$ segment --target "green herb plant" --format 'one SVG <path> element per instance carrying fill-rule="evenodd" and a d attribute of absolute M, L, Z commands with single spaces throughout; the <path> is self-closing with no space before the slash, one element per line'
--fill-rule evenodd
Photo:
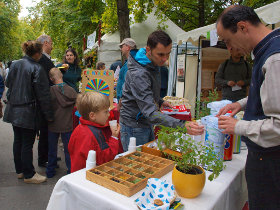
<path fill-rule="evenodd" d="M 201 93 L 200 97 L 201 98 L 197 97 L 195 108 L 195 111 L 196 119 L 200 119 L 205 116 L 210 115 L 210 110 L 211 109 L 207 108 L 207 104 L 212 102 L 217 101 L 217 100 L 219 96 L 217 91 L 216 88 L 212 91 L 209 91 L 207 97 L 203 98 L 203 94 Z"/>
<path fill-rule="evenodd" d="M 203 172 L 198 170 L 195 166 L 200 166 L 205 169 L 213 172 L 207 177 L 211 182 L 215 178 L 217 178 L 224 167 L 223 162 L 214 151 L 214 145 L 210 143 L 209 145 L 202 145 L 201 142 L 197 142 L 193 140 L 185 135 L 187 131 L 186 128 L 179 128 L 181 127 L 173 128 L 162 126 L 158 133 L 158 146 L 160 150 L 169 149 L 181 152 L 182 156 L 180 157 L 171 155 L 172 159 L 176 162 L 176 168 L 180 171 L 187 174 L 198 174 Z"/>

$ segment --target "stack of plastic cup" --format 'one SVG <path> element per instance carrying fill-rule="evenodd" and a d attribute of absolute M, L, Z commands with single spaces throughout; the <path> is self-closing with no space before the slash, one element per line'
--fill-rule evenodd
<path fill-rule="evenodd" d="M 90 150 L 88 154 L 87 160 L 86 163 L 86 170 L 92 169 L 92 168 L 96 167 L 96 152 L 94 150 Z"/>
<path fill-rule="evenodd" d="M 136 138 L 134 137 L 130 137 L 130 143 L 129 141 L 128 151 L 131 152 L 135 152 L 136 150 Z"/>
<path fill-rule="evenodd" d="M 117 128 L 117 120 L 111 120 L 113 121 L 109 121 L 110 128 L 113 130 L 116 130 Z"/>

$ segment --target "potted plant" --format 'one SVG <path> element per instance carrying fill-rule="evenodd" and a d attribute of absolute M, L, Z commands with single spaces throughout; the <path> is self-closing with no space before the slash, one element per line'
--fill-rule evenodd
<path fill-rule="evenodd" d="M 223 164 L 223 160 L 219 159 L 218 155 L 214 152 L 214 148 L 213 144 L 208 145 L 204 145 L 200 142 L 196 142 L 186 135 L 186 128 L 169 128 L 162 126 L 160 131 L 158 133 L 158 141 L 159 149 L 163 151 L 163 152 L 167 149 L 171 149 L 177 151 L 181 153 L 181 155 L 175 155 L 169 154 L 176 163 L 172 175 L 172 181 L 175 188 L 178 194 L 182 197 L 193 198 L 199 195 L 203 189 L 205 182 L 206 178 L 204 169 L 213 172 L 207 177 L 211 181 L 218 176 L 224 167 Z"/>

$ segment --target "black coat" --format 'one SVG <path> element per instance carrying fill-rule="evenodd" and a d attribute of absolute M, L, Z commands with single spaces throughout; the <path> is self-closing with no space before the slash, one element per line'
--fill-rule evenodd
<path fill-rule="evenodd" d="M 53 63 L 46 55 L 42 54 L 42 56 L 38 63 L 41 64 L 44 69 L 44 70 L 46 73 L 47 77 L 49 81 L 49 84 L 50 86 L 53 85 L 53 84 L 50 79 L 49 74 L 50 69 L 55 67 L 55 65 Z"/>
<path fill-rule="evenodd" d="M 45 119 L 50 121 L 53 120 L 53 112 L 51 108 L 50 92 L 48 80 L 42 66 L 33 59 L 26 55 L 23 59 L 13 62 L 10 68 L 10 70 L 6 81 L 6 85 L 9 89 L 7 93 L 7 97 L 8 101 L 5 111 L 3 121 L 10 123 L 14 126 L 30 129 L 38 129 L 40 125 L 40 113 L 42 113 Z"/>

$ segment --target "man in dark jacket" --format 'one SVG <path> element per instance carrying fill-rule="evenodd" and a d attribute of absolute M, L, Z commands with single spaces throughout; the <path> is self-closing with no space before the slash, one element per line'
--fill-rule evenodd
<path fill-rule="evenodd" d="M 130 137 L 136 137 L 136 144 L 141 145 L 146 143 L 154 138 L 152 126 L 156 124 L 172 127 L 178 127 L 176 126 L 184 127 L 186 122 L 171 117 L 160 112 L 159 108 L 163 106 L 171 106 L 168 102 L 163 101 L 160 97 L 160 74 L 159 67 L 164 65 L 170 54 L 172 45 L 172 41 L 168 35 L 164 31 L 158 30 L 149 35 L 146 48 L 142 48 L 136 53 L 135 57 L 129 56 L 127 63 L 128 68 L 123 89 L 122 98 L 122 105 L 120 113 L 121 137 L 122 144 L 124 151 L 127 151 Z M 198 126 L 198 124 L 193 122 L 194 123 L 188 123 L 188 132 L 191 134 L 203 134 L 203 126 Z"/>
<path fill-rule="evenodd" d="M 222 87 L 222 98 L 225 99 L 235 102 L 246 97 L 247 93 L 247 88 L 250 84 L 251 78 L 251 67 L 244 59 L 240 51 L 234 48 L 228 48 L 229 52 L 231 53 L 231 57 L 221 64 L 215 77 L 215 82 L 218 86 Z"/>
<path fill-rule="evenodd" d="M 41 167 L 45 167 L 47 166 L 48 158 L 48 123 L 46 119 L 45 120 L 43 116 L 41 116 L 42 120 L 40 131 L 38 147 L 38 165 Z M 50 69 L 55 67 L 52 61 L 50 56 L 52 49 L 52 40 L 50 36 L 46 35 L 41 35 L 41 36 L 37 38 L 37 41 L 43 44 L 42 50 L 43 49 L 41 60 L 40 58 L 39 63 L 43 68 L 46 73 L 48 80 L 50 86 L 53 85 L 49 77 L 49 73 Z"/>

